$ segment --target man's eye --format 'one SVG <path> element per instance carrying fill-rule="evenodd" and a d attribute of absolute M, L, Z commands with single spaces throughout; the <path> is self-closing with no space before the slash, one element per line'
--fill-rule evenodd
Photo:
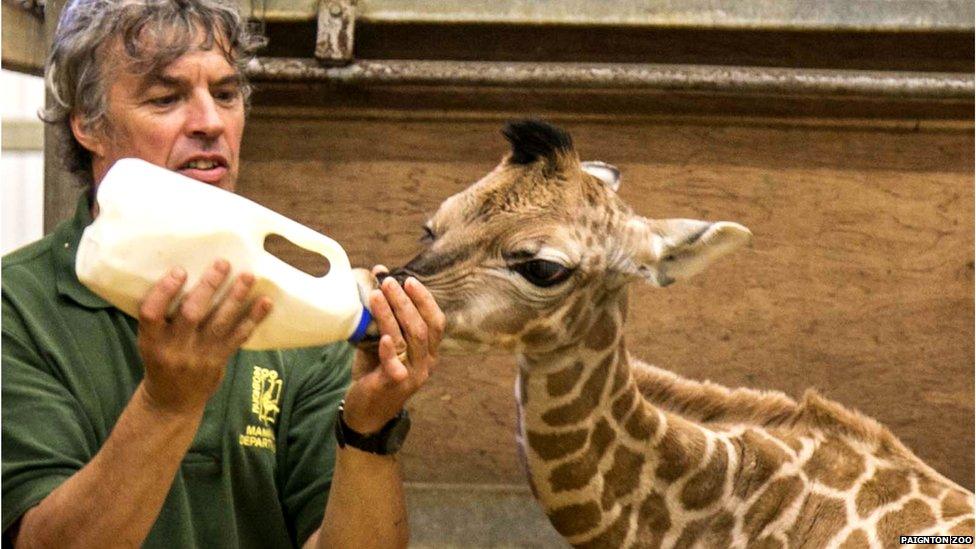
<path fill-rule="evenodd" d="M 228 103 L 235 101 L 240 95 L 239 91 L 235 90 L 227 90 L 223 91 L 219 91 L 214 94 L 215 99 L 221 102 Z"/>
<path fill-rule="evenodd" d="M 169 106 L 174 104 L 178 101 L 179 97 L 175 94 L 167 95 L 156 97 L 149 100 L 149 103 L 155 106 L 163 107 Z"/>
<path fill-rule="evenodd" d="M 550 287 L 560 283 L 568 279 L 572 275 L 573 270 L 555 262 L 537 259 L 515 265 L 511 268 L 531 283 L 540 287 Z"/>

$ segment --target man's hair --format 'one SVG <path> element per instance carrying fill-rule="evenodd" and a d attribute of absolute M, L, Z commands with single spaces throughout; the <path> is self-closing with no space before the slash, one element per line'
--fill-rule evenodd
<path fill-rule="evenodd" d="M 113 77 L 108 71 L 113 63 L 119 68 L 147 74 L 158 72 L 190 50 L 218 48 L 240 75 L 245 105 L 251 90 L 242 71 L 259 45 L 259 38 L 252 35 L 242 21 L 236 5 L 228 0 L 72 0 L 63 8 L 47 63 L 44 82 L 54 101 L 41 114 L 41 119 L 54 126 L 65 149 L 61 155 L 67 169 L 87 183 L 91 182 L 91 154 L 75 139 L 70 126 L 70 115 L 77 112 L 85 129 L 93 130 L 104 124 L 108 106 L 108 93 Z M 109 60 L 105 53 L 116 43 L 120 44 L 123 60 Z"/>

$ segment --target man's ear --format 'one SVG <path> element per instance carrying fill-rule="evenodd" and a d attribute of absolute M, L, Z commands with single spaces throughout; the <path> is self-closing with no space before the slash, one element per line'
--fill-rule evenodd
<path fill-rule="evenodd" d="M 81 145 L 95 156 L 104 156 L 105 147 L 104 138 L 104 132 L 97 128 L 92 128 L 85 124 L 83 116 L 78 113 L 71 113 L 69 120 L 71 131 L 75 138 Z"/>
<path fill-rule="evenodd" d="M 746 227 L 734 222 L 710 222 L 686 219 L 650 220 L 636 218 L 630 222 L 633 234 L 640 235 L 632 242 L 639 248 L 633 251 L 638 274 L 657 286 L 663 287 L 680 280 L 684 280 L 702 271 L 715 260 L 737 249 L 750 241 L 752 234 Z"/>

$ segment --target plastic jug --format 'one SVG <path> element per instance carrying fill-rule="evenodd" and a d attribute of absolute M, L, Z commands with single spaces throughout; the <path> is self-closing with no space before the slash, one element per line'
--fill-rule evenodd
<path fill-rule="evenodd" d="M 362 338 L 371 319 L 344 251 L 336 241 L 250 200 L 135 158 L 118 160 L 101 181 L 97 193 L 99 216 L 83 233 L 77 254 L 76 270 L 79 280 L 95 293 L 131 316 L 138 317 L 138 308 L 152 286 L 177 265 L 187 272 L 184 294 L 219 257 L 230 261 L 232 274 L 218 292 L 218 297 L 226 292 L 234 275 L 247 270 L 256 276 L 251 295 L 266 295 L 274 301 L 273 309 L 242 347 L 248 349 L 288 348 L 320 345 L 348 339 L 355 342 Z M 319 278 L 305 273 L 264 250 L 264 239 L 274 233 L 305 249 L 323 255 L 330 263 L 329 273 Z"/>

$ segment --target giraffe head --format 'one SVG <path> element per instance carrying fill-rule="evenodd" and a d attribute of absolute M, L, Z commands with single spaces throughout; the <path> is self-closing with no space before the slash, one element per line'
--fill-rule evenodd
<path fill-rule="evenodd" d="M 635 214 L 616 194 L 620 181 L 618 169 L 600 162 L 581 162 L 567 133 L 546 123 L 530 120 L 511 123 L 502 132 L 511 144 L 511 152 L 489 173 L 467 189 L 446 199 L 424 226 L 424 249 L 406 265 L 390 273 L 401 281 L 413 275 L 429 289 L 448 319 L 444 349 L 477 350 L 498 347 L 519 352 L 544 352 L 564 346 L 587 329 L 630 281 L 643 280 L 662 288 L 700 272 L 709 262 L 747 242 L 751 233 L 740 224 L 679 219 L 648 219 Z"/>

